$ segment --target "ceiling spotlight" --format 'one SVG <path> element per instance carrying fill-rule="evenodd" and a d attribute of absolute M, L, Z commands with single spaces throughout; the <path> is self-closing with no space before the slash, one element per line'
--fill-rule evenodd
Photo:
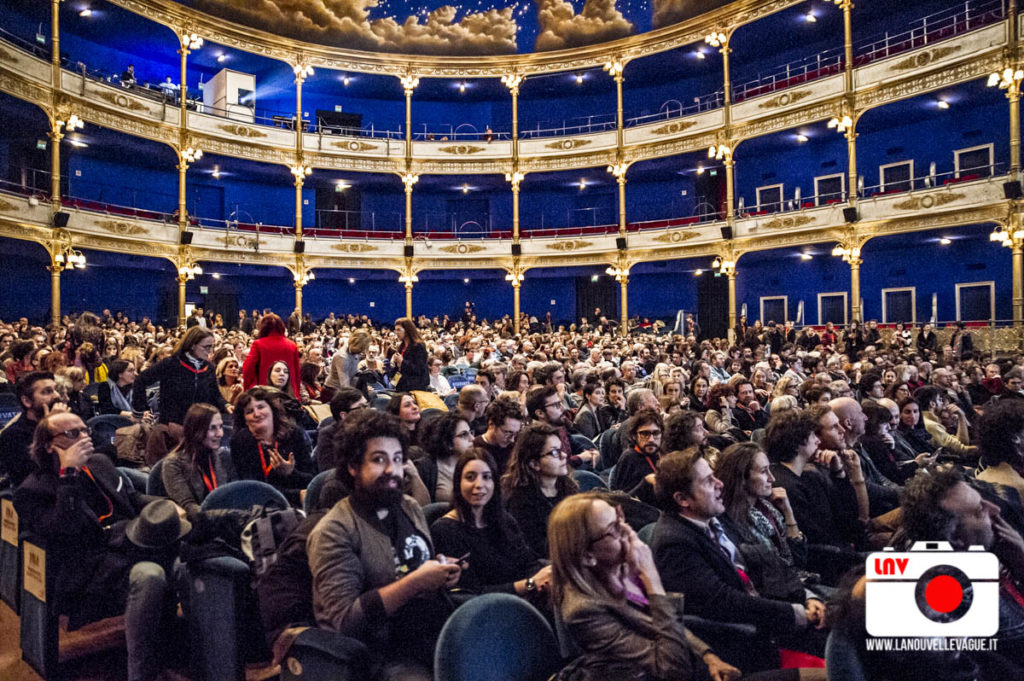
<path fill-rule="evenodd" d="M 70 139 L 69 144 L 77 148 L 87 148 L 89 145 L 85 142 L 79 139 Z"/>
<path fill-rule="evenodd" d="M 345 75 L 342 79 L 343 85 L 347 87 L 350 84 L 351 80 L 349 76 Z"/>
<path fill-rule="evenodd" d="M 581 178 L 578 184 L 580 191 L 582 191 L 586 188 L 587 184 L 586 180 L 585 178 Z"/>
<path fill-rule="evenodd" d="M 220 179 L 220 172 L 219 165 L 214 165 L 211 174 L 214 179 Z"/>
<path fill-rule="evenodd" d="M 464 183 L 461 188 L 462 193 L 467 194 L 470 190 L 470 188 L 468 184 Z"/>
<path fill-rule="evenodd" d="M 698 59 L 702 60 L 706 59 L 706 55 L 703 49 L 699 49 L 695 51 L 694 56 Z"/>
<path fill-rule="evenodd" d="M 221 277 L 220 273 L 212 273 L 212 278 L 217 279 L 218 279 Z"/>
<path fill-rule="evenodd" d="M 939 109 L 946 110 L 950 108 L 949 102 L 943 99 L 937 101 L 936 105 Z"/>
<path fill-rule="evenodd" d="M 599 281 L 599 275 L 595 274 L 590 276 L 590 280 L 593 284 Z"/>
<path fill-rule="evenodd" d="M 577 85 L 582 85 L 582 84 L 584 80 L 584 75 L 582 74 L 577 74 L 575 78 Z"/>
<path fill-rule="evenodd" d="M 81 9 L 79 13 L 80 18 L 81 17 L 87 17 L 91 16 L 92 12 L 91 8 L 86 7 L 82 9 Z"/>
<path fill-rule="evenodd" d="M 470 283 L 470 279 L 468 278 L 464 278 L 463 280 L 464 284 L 468 284 Z"/>
<path fill-rule="evenodd" d="M 805 21 L 809 23 L 813 23 L 817 21 L 816 16 L 813 11 L 808 11 L 804 16 Z"/>
<path fill-rule="evenodd" d="M 804 134 L 801 133 L 796 135 L 796 139 L 799 143 L 803 143 L 808 141 L 808 136 Z"/>
<path fill-rule="evenodd" d="M 801 260 L 811 260 L 813 257 L 810 253 L 804 252 L 803 251 L 800 255 Z"/>
<path fill-rule="evenodd" d="M 459 84 L 459 89 L 460 93 L 465 93 L 466 89 L 467 86 L 465 81 L 461 81 Z"/>
<path fill-rule="evenodd" d="M 218 63 L 222 63 L 226 60 L 227 56 L 227 55 L 222 53 L 218 55 L 216 59 Z"/>
<path fill-rule="evenodd" d="M 339 180 L 335 185 L 335 192 L 342 192 L 349 188 L 351 184 L 344 180 Z"/>
<path fill-rule="evenodd" d="M 348 281 L 349 284 L 355 284 L 356 281 L 355 278 L 349 278 Z"/>
<path fill-rule="evenodd" d="M 939 244 L 944 245 L 948 245 L 951 243 L 951 239 L 950 239 L 946 237 L 943 237 L 939 239 Z"/>
<path fill-rule="evenodd" d="M 694 271 L 694 276 L 700 276 L 703 274 L 703 270 L 702 269 L 698 269 Z"/>
<path fill-rule="evenodd" d="M 703 165 L 699 164 L 696 168 L 696 174 L 698 175 L 702 175 L 705 171 L 705 169 Z"/>

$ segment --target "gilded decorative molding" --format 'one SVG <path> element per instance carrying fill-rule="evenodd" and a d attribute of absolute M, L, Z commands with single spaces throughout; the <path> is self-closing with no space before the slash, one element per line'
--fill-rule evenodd
<path fill-rule="evenodd" d="M 680 133 L 698 124 L 696 121 L 676 121 L 653 129 L 651 132 L 656 135 L 667 135 Z"/>
<path fill-rule="evenodd" d="M 96 222 L 96 226 L 116 234 L 125 236 L 148 235 L 148 230 L 138 224 L 125 221 L 106 220 Z"/>
<path fill-rule="evenodd" d="M 993 47 L 983 55 L 974 55 L 971 60 L 944 66 L 924 74 L 912 74 L 905 78 L 894 83 L 859 88 L 854 97 L 856 110 L 861 110 L 908 98 L 954 85 L 984 77 L 998 70 L 1003 66 L 1000 47 Z"/>
<path fill-rule="evenodd" d="M 951 193 L 933 194 L 929 194 L 918 197 L 912 197 L 903 201 L 893 204 L 893 207 L 898 210 L 927 210 L 945 205 L 956 201 L 965 197 L 965 194 Z"/>
<path fill-rule="evenodd" d="M 105 89 L 97 89 L 92 91 L 95 96 L 120 108 L 126 109 L 130 111 L 141 111 L 148 112 L 149 109 L 126 94 L 108 91 Z"/>
<path fill-rule="evenodd" d="M 378 145 L 370 144 L 356 140 L 348 140 L 346 141 L 335 141 L 331 143 L 332 147 L 352 152 L 358 152 L 375 150 L 379 149 Z"/>
<path fill-rule="evenodd" d="M 258 238 L 254 236 L 248 236 L 244 234 L 226 234 L 224 238 L 224 243 L 226 248 L 230 248 L 255 249 L 259 242 Z"/>
<path fill-rule="evenodd" d="M 485 246 L 474 244 L 459 243 L 442 247 L 438 249 L 443 252 L 462 255 L 477 253 L 486 250 Z"/>
<path fill-rule="evenodd" d="M 449 154 L 462 155 L 466 155 L 479 153 L 485 150 L 483 147 L 465 144 L 457 144 L 438 148 L 438 151 Z"/>
<path fill-rule="evenodd" d="M 573 251 L 589 247 L 593 245 L 593 242 L 580 239 L 572 239 L 574 240 L 569 240 L 546 244 L 546 248 L 551 250 L 566 251 Z"/>
<path fill-rule="evenodd" d="M 0 49 L 0 62 L 11 64 L 16 64 L 20 62 L 16 55 L 10 53 L 3 49 Z"/>
<path fill-rule="evenodd" d="M 757 108 L 764 109 L 774 109 L 788 106 L 814 94 L 811 90 L 799 90 L 792 92 L 786 92 L 767 100 L 759 104 Z"/>
<path fill-rule="evenodd" d="M 18 209 L 18 206 L 17 206 L 0 198 L 0 211 L 14 211 Z"/>
<path fill-rule="evenodd" d="M 962 44 L 953 44 L 928 50 L 899 61 L 889 67 L 889 71 L 903 71 L 925 67 L 932 63 L 941 59 L 962 49 Z"/>
<path fill-rule="evenodd" d="M 591 144 L 593 140 L 585 139 L 581 139 L 573 138 L 549 143 L 544 145 L 545 148 L 557 150 L 571 150 Z"/>
<path fill-rule="evenodd" d="M 798 228 L 816 222 L 816 218 L 811 216 L 802 215 L 796 216 L 788 216 L 776 218 L 762 224 L 761 227 L 774 230 L 781 229 L 791 229 Z"/>
<path fill-rule="evenodd" d="M 653 238 L 652 240 L 661 243 L 680 243 L 700 236 L 699 232 L 688 230 L 675 230 L 663 233 Z"/>
<path fill-rule="evenodd" d="M 359 253 L 377 251 L 379 247 L 367 243 L 355 242 L 333 244 L 332 248 L 335 250 L 348 253 Z"/>
<path fill-rule="evenodd" d="M 239 137 L 254 139 L 267 137 L 267 134 L 254 128 L 235 124 L 222 124 L 217 127 L 223 131 Z"/>

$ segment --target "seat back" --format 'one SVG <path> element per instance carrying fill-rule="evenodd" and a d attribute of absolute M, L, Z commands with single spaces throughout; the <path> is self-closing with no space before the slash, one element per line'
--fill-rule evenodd
<path fill-rule="evenodd" d="M 440 518 L 451 509 L 451 504 L 448 502 L 433 502 L 423 507 L 423 512 L 428 526 Z"/>
<path fill-rule="evenodd" d="M 164 463 L 163 458 L 154 464 L 151 469 L 147 480 L 146 493 L 152 496 L 160 496 L 165 497 L 167 496 L 162 477 L 162 467 Z"/>
<path fill-rule="evenodd" d="M 289 505 L 282 493 L 272 486 L 263 482 L 251 480 L 240 480 L 223 485 L 212 491 L 204 500 L 201 507 L 203 511 L 223 509 L 235 509 L 246 510 L 254 506 L 276 506 L 283 509 L 288 509 Z"/>
<path fill-rule="evenodd" d="M 573 471 L 573 476 L 579 486 L 580 491 L 589 491 L 595 489 L 609 489 L 600 476 L 592 472 L 583 470 Z"/>
<path fill-rule="evenodd" d="M 326 483 L 335 477 L 336 469 L 329 469 L 319 473 L 312 479 L 307 487 L 303 509 L 307 516 L 316 509 L 323 488 Z"/>
<path fill-rule="evenodd" d="M 13 504 L 13 490 L 2 490 L 0 494 L 0 538 L 0 599 L 12 608 L 15 612 L 19 611 L 21 580 L 21 562 L 19 536 L 18 516 Z"/>
<path fill-rule="evenodd" d="M 10 392 L 2 392 L 0 395 L 0 428 L 2 428 L 9 422 L 15 418 L 21 412 L 21 407 L 15 394 Z"/>
<path fill-rule="evenodd" d="M 559 668 L 560 662 L 557 642 L 549 624 L 541 614 L 525 600 L 506 593 L 490 593 L 473 598 L 456 610 L 443 627 L 436 646 L 434 661 L 434 676 L 437 681 L 539 681 L 547 678 Z"/>
<path fill-rule="evenodd" d="M 825 652 L 826 669 L 829 681 L 867 681 L 868 677 L 858 653 L 857 647 L 848 635 L 841 630 L 833 629 L 828 635 Z"/>

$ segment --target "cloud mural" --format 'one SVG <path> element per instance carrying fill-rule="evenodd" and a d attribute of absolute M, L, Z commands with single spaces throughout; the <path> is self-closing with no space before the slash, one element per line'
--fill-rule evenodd
<path fill-rule="evenodd" d="M 686 20 L 700 14 L 721 7 L 729 0 L 652 0 L 653 16 L 653 27 L 658 28 Z"/>
<path fill-rule="evenodd" d="M 573 5 L 566 0 L 537 0 L 539 31 L 535 45 L 536 51 L 548 51 L 582 46 L 617 39 L 631 34 L 635 31 L 633 24 L 617 9 L 615 0 L 585 0 L 582 11 L 576 15 Z"/>
<path fill-rule="evenodd" d="M 370 10 L 378 6 L 378 0 L 199 0 L 195 3 L 198 9 L 238 22 L 263 27 L 278 34 L 308 41 L 361 50 L 431 54 L 472 54 L 476 55 L 513 53 L 517 50 L 516 38 L 517 26 L 510 8 L 470 12 L 456 22 L 457 10 L 451 6 L 441 6 L 427 14 L 422 24 L 418 16 L 409 16 L 401 23 L 390 17 L 370 19 Z"/>

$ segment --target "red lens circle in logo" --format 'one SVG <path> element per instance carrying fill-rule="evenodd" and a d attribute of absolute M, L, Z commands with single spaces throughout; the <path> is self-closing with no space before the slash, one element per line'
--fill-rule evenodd
<path fill-rule="evenodd" d="M 963 617 L 970 608 L 973 601 L 973 587 L 970 580 L 962 570 L 949 565 L 938 565 L 926 570 L 917 581 L 915 589 L 915 597 L 918 608 L 924 615 L 934 622 L 947 623 L 956 621 Z"/>

